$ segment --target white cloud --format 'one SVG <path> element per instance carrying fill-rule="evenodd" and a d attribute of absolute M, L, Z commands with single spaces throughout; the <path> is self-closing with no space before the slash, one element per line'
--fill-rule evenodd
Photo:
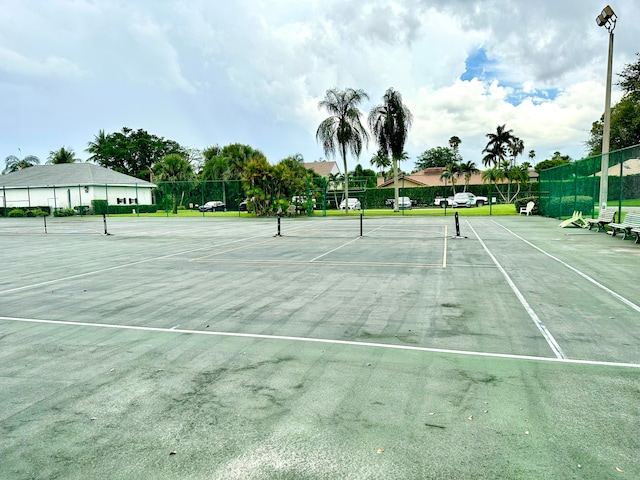
<path fill-rule="evenodd" d="M 313 161 L 324 154 L 315 140 L 316 127 L 326 114 L 316 107 L 329 87 L 363 88 L 371 97 L 362 107 L 364 116 L 390 86 L 401 92 L 416 120 L 406 148 L 413 158 L 430 147 L 445 145 L 452 134 L 461 137 L 464 158 L 479 162 L 486 134 L 504 123 L 541 157 L 558 150 L 573 157 L 581 157 L 591 124 L 603 111 L 607 35 L 593 21 L 603 5 L 595 0 L 542 0 L 534 5 L 514 0 L 458 0 L 296 1 L 292 0 L 212 2 L 206 0 L 149 2 L 140 0 L 49 0 L 4 0 L 0 24 L 0 102 L 12 109 L 11 120 L 0 118 L 0 159 L 17 149 L 46 158 L 49 151 L 66 144 L 80 153 L 99 129 L 142 128 L 195 148 L 241 141 L 263 150 L 272 162 L 298 151 Z M 619 72 L 625 63 L 634 62 L 637 45 L 634 18 L 640 18 L 640 6 L 633 0 L 618 0 L 614 71 Z M 481 47 L 495 64 L 497 81 L 461 81 L 467 57 Z M 512 94 L 534 96 L 514 106 Z M 365 165 L 376 147 L 372 144 L 361 160 Z M 558 91 L 557 97 L 546 98 L 544 91 Z"/>

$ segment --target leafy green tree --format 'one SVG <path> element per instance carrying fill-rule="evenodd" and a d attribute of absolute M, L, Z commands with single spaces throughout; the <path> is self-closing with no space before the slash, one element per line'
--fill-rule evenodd
<path fill-rule="evenodd" d="M 456 152 L 452 148 L 439 146 L 431 149 L 425 150 L 422 154 L 417 157 L 416 167 L 416 171 L 434 167 L 444 167 L 450 163 L 457 163 L 462 160 Z"/>
<path fill-rule="evenodd" d="M 640 94 L 636 95 L 626 95 L 617 103 L 611 108 L 610 133 L 610 148 L 612 151 L 639 144 L 640 142 Z M 592 124 L 589 141 L 587 140 L 586 145 L 589 149 L 589 156 L 601 155 L 602 151 L 602 142 L 604 127 L 604 115 L 600 120 Z"/>
<path fill-rule="evenodd" d="M 5 157 L 5 167 L 2 173 L 4 174 L 13 172 L 41 164 L 38 157 L 33 155 L 28 155 L 22 158 L 12 155 Z"/>
<path fill-rule="evenodd" d="M 512 130 L 506 130 L 506 125 L 501 125 L 496 128 L 496 133 L 489 133 L 485 135 L 490 139 L 482 153 L 488 154 L 482 159 L 485 166 L 492 164 L 496 168 L 507 156 L 507 149 L 513 138 Z"/>
<path fill-rule="evenodd" d="M 136 130 L 124 127 L 121 132 L 117 132 L 107 135 L 101 129 L 94 139 L 89 142 L 86 151 L 91 154 L 89 160 L 97 163 L 102 166 L 128 175 L 147 180 L 151 180 L 151 174 L 156 163 L 162 160 L 164 156 L 173 153 L 186 157 L 187 151 L 176 142 L 152 135 L 142 129 Z"/>
<path fill-rule="evenodd" d="M 555 151 L 551 159 L 547 159 L 536 164 L 534 168 L 538 172 L 542 170 L 559 166 L 567 164 L 571 162 L 571 157 L 567 155 L 562 155 L 559 151 Z"/>
<path fill-rule="evenodd" d="M 156 164 L 155 168 L 156 180 L 160 182 L 169 182 L 168 186 L 171 192 L 173 203 L 172 212 L 177 215 L 178 203 L 178 194 L 180 191 L 184 192 L 184 185 L 179 182 L 185 182 L 192 179 L 194 175 L 192 165 L 182 155 L 173 153 L 164 156 L 161 161 Z"/>
<path fill-rule="evenodd" d="M 51 151 L 48 157 L 47 164 L 56 164 L 73 163 L 80 160 L 76 156 L 73 149 L 66 149 L 63 145 L 59 150 Z"/>
<path fill-rule="evenodd" d="M 369 127 L 378 145 L 379 149 L 391 157 L 393 166 L 394 180 L 394 211 L 399 211 L 399 205 L 398 162 L 404 158 L 404 147 L 414 118 L 407 106 L 403 104 L 401 94 L 392 88 L 388 88 L 383 97 L 383 103 L 372 108 L 368 117 Z"/>
<path fill-rule="evenodd" d="M 242 173 L 243 184 L 246 191 L 250 198 L 250 202 L 253 210 L 257 216 L 262 216 L 267 215 L 272 212 L 275 182 L 274 167 L 270 165 L 264 156 L 255 156 L 248 161 L 244 167 Z"/>
<path fill-rule="evenodd" d="M 376 176 L 377 178 L 376 171 L 369 169 L 365 169 L 358 163 L 352 172 L 350 172 L 351 178 L 363 180 L 366 188 L 375 188 L 377 184 Z"/>
<path fill-rule="evenodd" d="M 368 144 L 369 136 L 360 119 L 362 114 L 358 107 L 362 101 L 368 99 L 368 95 L 361 89 L 348 88 L 343 91 L 336 88 L 326 90 L 325 98 L 319 102 L 318 107 L 326 109 L 330 116 L 321 122 L 316 133 L 316 138 L 318 142 L 322 143 L 324 152 L 327 157 L 334 157 L 338 151 L 343 161 L 345 175 L 344 188 L 345 199 L 349 199 L 348 192 L 349 186 L 347 160 L 347 151 L 358 159 L 362 151 L 363 146 Z M 345 214 L 349 214 L 349 209 L 345 207 Z"/>
<path fill-rule="evenodd" d="M 622 80 L 617 84 L 622 88 L 624 95 L 634 97 L 637 99 L 640 94 L 640 53 L 636 53 L 637 59 L 635 63 L 627 64 L 619 75 Z"/>
<path fill-rule="evenodd" d="M 638 58 L 635 63 L 627 64 L 619 75 L 621 80 L 618 84 L 624 92 L 622 99 L 612 107 L 610 123 L 610 150 L 616 150 L 626 148 L 640 143 L 640 53 L 635 53 Z M 604 125 L 604 114 L 598 121 L 593 122 L 589 138 L 585 143 L 590 156 L 600 155 L 602 151 L 602 145 Z"/>

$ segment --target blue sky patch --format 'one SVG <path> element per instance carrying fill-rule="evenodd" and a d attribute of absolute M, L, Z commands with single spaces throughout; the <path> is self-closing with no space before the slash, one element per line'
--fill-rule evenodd
<path fill-rule="evenodd" d="M 490 83 L 496 80 L 500 86 L 511 89 L 511 93 L 505 98 L 511 105 L 518 105 L 527 99 L 531 99 L 534 104 L 555 100 L 560 90 L 556 88 L 550 89 L 537 89 L 525 91 L 522 84 L 500 80 L 498 61 L 488 58 L 486 49 L 479 47 L 468 56 L 465 63 L 466 68 L 465 72 L 461 75 L 460 79 L 464 81 L 469 81 L 476 78 L 485 83 Z"/>

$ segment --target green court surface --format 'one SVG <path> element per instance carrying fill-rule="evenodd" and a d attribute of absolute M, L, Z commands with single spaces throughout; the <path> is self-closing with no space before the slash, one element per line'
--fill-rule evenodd
<path fill-rule="evenodd" d="M 536 217 L 460 217 L 460 239 L 452 217 L 363 217 L 346 217 L 282 219 L 279 237 L 275 219 L 217 218 L 108 218 L 107 233 L 102 218 L 49 219 L 45 235 L 42 219 L 0 219 L 0 479 L 638 479 L 640 470 L 640 245 L 593 231 L 557 228 L 558 220 Z"/>

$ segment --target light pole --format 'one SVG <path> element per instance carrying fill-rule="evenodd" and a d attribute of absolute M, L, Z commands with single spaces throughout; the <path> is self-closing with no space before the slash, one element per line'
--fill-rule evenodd
<path fill-rule="evenodd" d="M 610 6 L 606 6 L 596 20 L 597 26 L 604 26 L 609 33 L 609 41 L 605 103 L 603 132 L 601 166 L 601 172 L 599 202 L 601 210 L 607 207 L 608 191 L 608 177 L 609 159 L 610 137 L 611 96 L 612 70 L 613 55 L 614 33 L 617 17 Z"/>

